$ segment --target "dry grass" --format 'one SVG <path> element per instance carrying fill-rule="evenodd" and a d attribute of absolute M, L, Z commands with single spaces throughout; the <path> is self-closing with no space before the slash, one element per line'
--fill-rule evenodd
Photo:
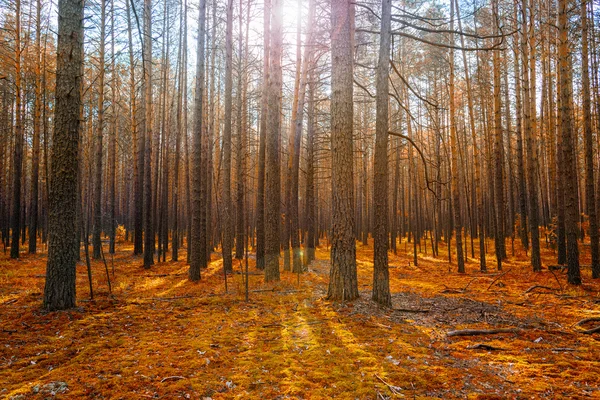
<path fill-rule="evenodd" d="M 220 261 L 216 256 L 198 284 L 188 282 L 185 262 L 158 263 L 149 271 L 142 269 L 140 259 L 131 256 L 132 248 L 122 242 L 114 260 L 113 295 L 109 296 L 103 263 L 93 263 L 95 300 L 90 302 L 85 265 L 77 266 L 78 310 L 45 314 L 40 309 L 44 281 L 45 255 L 24 256 L 19 262 L 0 257 L 0 398 L 46 398 L 54 394 L 61 398 L 316 398 L 553 398 L 600 397 L 600 334 L 582 335 L 573 324 L 585 317 L 600 316 L 600 282 L 591 281 L 589 268 L 583 270 L 584 287 L 569 287 L 562 272 L 530 272 L 525 254 L 519 250 L 504 266 L 505 275 L 479 273 L 477 259 L 469 260 L 466 274 L 457 274 L 443 253 L 437 258 L 420 253 L 419 266 L 412 265 L 411 247 L 399 246 L 399 256 L 389 256 L 394 308 L 410 311 L 381 310 L 369 300 L 372 275 L 372 247 L 357 246 L 361 300 L 345 304 L 334 304 L 324 299 L 328 275 L 328 250 L 320 247 L 310 272 L 298 277 L 288 272 L 282 273 L 282 282 L 267 286 L 260 275 L 250 275 L 250 303 L 245 303 L 241 274 L 229 276 L 229 293 L 225 293 Z M 450 329 L 516 327 L 521 332 L 497 335 L 446 337 Z M 528 289 L 535 285 L 559 288 L 559 281 L 564 290 Z M 482 343 L 501 350 L 469 348 Z M 550 250 L 544 249 L 544 261 L 554 260 Z M 487 265 L 495 265 L 490 255 Z"/>

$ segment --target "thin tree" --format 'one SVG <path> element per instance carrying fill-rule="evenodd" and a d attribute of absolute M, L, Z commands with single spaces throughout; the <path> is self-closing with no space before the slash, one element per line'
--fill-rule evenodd
<path fill-rule="evenodd" d="M 22 74 L 21 67 L 22 55 L 21 32 L 21 0 L 15 0 L 15 52 L 14 56 L 15 88 L 15 107 L 14 111 L 15 121 L 15 139 L 13 159 L 13 178 L 12 213 L 12 235 L 10 256 L 13 260 L 19 258 L 20 253 L 19 248 L 21 228 L 21 194 L 22 178 L 24 137 L 22 116 Z"/>
<path fill-rule="evenodd" d="M 452 206 L 454 213 L 454 224 L 456 239 L 456 243 L 458 272 L 463 273 L 465 272 L 462 237 L 461 200 L 459 182 L 459 160 L 458 137 L 456 123 L 456 109 L 455 86 L 454 48 L 451 47 L 449 53 L 449 65 L 450 67 L 448 88 L 450 97 L 449 101 L 450 117 L 451 166 L 452 172 L 451 180 L 452 200 Z M 454 31 L 454 2 L 451 2 L 450 32 Z M 454 41 L 454 34 L 450 33 L 450 42 L 453 47 Z"/>
<path fill-rule="evenodd" d="M 282 72 L 281 62 L 283 45 L 282 21 L 283 17 L 282 0 L 271 0 L 271 12 L 269 68 L 267 126 L 265 170 L 266 175 L 265 200 L 265 281 L 280 281 L 279 264 L 280 232 L 281 219 L 280 208 L 281 193 L 280 170 L 280 148 L 279 143 L 281 132 L 281 121 L 280 114 L 281 110 Z"/>
<path fill-rule="evenodd" d="M 98 87 L 97 119 L 96 136 L 94 183 L 93 206 L 93 236 L 92 240 L 93 248 L 93 259 L 101 259 L 102 206 L 102 198 L 103 146 L 104 110 L 104 93 L 105 71 L 105 41 L 106 19 L 106 4 L 105 0 L 100 0 L 100 33 L 99 56 Z"/>
<path fill-rule="evenodd" d="M 144 97 L 144 109 L 143 128 L 142 130 L 145 141 L 144 148 L 144 211 L 143 215 L 144 235 L 144 260 L 143 264 L 146 269 L 150 268 L 154 261 L 155 240 L 154 236 L 153 215 L 154 213 L 152 207 L 153 202 L 152 179 L 152 139 L 153 135 L 152 124 L 153 115 L 152 104 L 152 27 L 151 22 L 152 0 L 144 0 L 143 24 L 144 36 L 142 57 L 144 58 L 143 66 L 144 72 L 142 93 Z"/>
<path fill-rule="evenodd" d="M 204 87 L 205 55 L 205 38 L 206 0 L 200 0 L 199 6 L 197 48 L 196 81 L 194 111 L 194 117 L 192 177 L 192 240 L 189 273 L 189 279 L 193 281 L 198 281 L 201 277 L 200 269 L 206 266 L 206 247 L 204 244 L 205 238 L 202 234 L 202 208 L 206 206 L 202 202 L 202 179 L 203 175 L 202 164 L 202 137 L 204 129 L 203 118 Z"/>
<path fill-rule="evenodd" d="M 568 33 L 567 0 L 558 0 L 558 27 L 559 39 L 558 46 L 559 68 L 560 111 L 564 173 L 564 190 L 565 226 L 567 249 L 568 283 L 576 285 L 581 284 L 578 241 L 579 232 L 578 221 L 577 172 L 574 144 L 575 138 L 571 117 L 571 104 L 572 100 L 571 83 L 571 66 Z"/>
<path fill-rule="evenodd" d="M 39 199 L 39 176 L 40 154 L 41 121 L 42 99 L 42 75 L 41 66 L 42 62 L 41 57 L 42 53 L 41 40 L 41 13 L 42 7 L 41 0 L 36 0 L 36 24 L 35 53 L 36 61 L 34 66 L 35 76 L 35 96 L 33 126 L 33 132 L 32 155 L 31 166 L 32 170 L 31 175 L 31 190 L 30 194 L 31 198 L 30 205 L 29 242 L 29 254 L 35 254 L 37 246 L 38 220 L 39 209 L 38 205 Z"/>
<path fill-rule="evenodd" d="M 372 300 L 386 307 L 391 306 L 391 298 L 389 284 L 388 253 L 388 239 L 389 233 L 388 216 L 388 109 L 389 75 L 391 31 L 391 0 L 382 0 L 382 11 L 379 56 L 376 79 L 377 90 L 376 99 L 376 130 L 374 168 L 374 191 L 379 194 L 374 197 L 374 228 L 373 232 L 374 242 L 374 263 Z"/>
<path fill-rule="evenodd" d="M 265 196 L 265 168 L 268 101 L 269 62 L 270 44 L 270 0 L 265 0 L 263 14 L 263 68 L 261 98 L 261 108 L 259 134 L 259 141 L 257 177 L 256 219 L 256 267 L 260 270 L 264 269 L 265 245 L 265 210 L 264 206 Z"/>
<path fill-rule="evenodd" d="M 223 171 L 224 175 L 223 182 L 223 235 L 222 242 L 223 268 L 227 273 L 232 271 L 233 220 L 233 212 L 231 190 L 231 176 L 232 116 L 232 101 L 233 79 L 232 73 L 233 55 L 233 0 L 228 0 L 227 4 L 226 39 L 226 56 L 225 79 L 225 107 L 223 141 Z"/>
<path fill-rule="evenodd" d="M 582 92 L 584 136 L 585 146 L 585 163 L 586 173 L 585 180 L 587 212 L 589 221 L 589 231 L 591 252 L 592 278 L 600 278 L 600 260 L 599 239 L 595 192 L 594 183 L 594 163 L 593 140 L 593 133 L 591 115 L 591 101 L 589 71 L 589 57 L 587 5 L 587 0 L 582 0 L 581 7 L 582 51 L 581 49 L 582 69 Z"/>

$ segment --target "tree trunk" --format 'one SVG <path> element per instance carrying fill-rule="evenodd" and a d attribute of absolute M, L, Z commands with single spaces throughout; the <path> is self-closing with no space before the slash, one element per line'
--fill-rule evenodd
<path fill-rule="evenodd" d="M 390 56 L 391 22 L 391 0 L 382 0 L 382 11 L 379 56 L 376 79 L 377 90 L 376 99 L 376 131 L 374 165 L 374 192 L 379 194 L 374 197 L 374 262 L 372 299 L 379 304 L 387 307 L 391 307 L 391 298 L 389 284 L 388 253 L 388 237 L 389 233 L 388 214 L 388 111 L 389 70 Z"/>
<path fill-rule="evenodd" d="M 454 80 L 454 51 L 451 47 L 449 58 L 450 70 L 449 81 L 450 105 L 450 130 L 451 152 L 452 175 L 451 180 L 453 206 L 457 256 L 458 272 L 464 273 L 465 270 L 462 240 L 461 200 L 459 182 L 459 169 L 460 171 L 458 156 L 458 137 L 456 123 L 456 112 Z M 451 32 L 454 28 L 454 2 L 451 2 Z M 453 44 L 454 40 L 454 35 L 450 33 L 450 43 Z"/>
<path fill-rule="evenodd" d="M 224 124 L 223 149 L 223 167 L 224 171 L 223 188 L 223 237 L 222 242 L 223 264 L 225 271 L 229 272 L 233 271 L 232 264 L 233 220 L 233 211 L 231 193 L 231 169 L 232 113 L 232 98 L 233 82 L 232 73 L 233 51 L 233 0 L 228 0 L 227 7 L 226 36 L 226 59 L 225 82 L 225 107 Z"/>
<path fill-rule="evenodd" d="M 105 67 L 105 43 L 106 7 L 105 0 L 100 0 L 100 7 L 101 11 L 100 22 L 100 32 L 99 61 L 100 65 L 98 79 L 98 87 L 97 124 L 95 156 L 95 165 L 93 219 L 93 236 L 92 240 L 93 248 L 93 259 L 101 259 L 102 205 L 102 180 L 103 136 L 104 114 L 104 89 Z"/>
<path fill-rule="evenodd" d="M 527 13 L 527 0 L 522 6 L 522 19 L 521 52 L 523 84 L 523 120 L 528 162 L 527 166 L 529 205 L 529 230 L 531 237 L 531 263 L 534 271 L 541 271 L 541 264 L 539 238 L 539 220 L 536 170 L 537 162 L 536 134 L 532 127 L 530 85 L 530 68 L 528 67 L 529 53 Z"/>
<path fill-rule="evenodd" d="M 265 245 L 265 210 L 264 206 L 265 196 L 265 164 L 266 142 L 268 104 L 269 59 L 270 37 L 270 0 L 265 0 L 264 4 L 263 25 L 264 32 L 263 35 L 263 74 L 262 79 L 261 102 L 260 129 L 258 160 L 258 168 L 256 209 L 256 267 L 260 270 L 264 269 Z"/>
<path fill-rule="evenodd" d="M 61 17 L 58 23 L 58 34 L 54 129 L 52 151 L 49 202 L 49 218 L 48 222 L 49 236 L 48 258 L 44 294 L 44 308 L 50 311 L 75 307 L 76 295 L 75 279 L 76 275 L 76 262 L 78 255 L 78 230 L 75 224 L 77 212 L 77 183 L 81 93 L 83 70 L 83 0 L 60 0 L 58 4 L 58 13 Z"/>
<path fill-rule="evenodd" d="M 24 137 L 22 115 L 22 99 L 21 54 L 21 0 L 16 0 L 15 5 L 16 14 L 15 19 L 16 24 L 15 29 L 15 89 L 15 145 L 13 159 L 13 187 L 12 210 L 12 235 L 10 256 L 13 260 L 19 258 L 19 249 L 21 226 L 21 208 L 21 188 L 22 182 L 23 156 Z"/>
<path fill-rule="evenodd" d="M 265 281 L 279 281 L 280 277 L 279 268 L 280 231 L 281 220 L 280 207 L 281 194 L 280 171 L 280 139 L 281 121 L 280 114 L 281 110 L 282 70 L 281 63 L 283 43 L 282 21 L 283 17 L 282 0 L 271 0 L 271 15 L 269 67 L 267 127 L 265 170 L 266 174 L 265 213 Z"/>
<path fill-rule="evenodd" d="M 571 67 L 568 34 L 567 0 L 558 0 L 558 23 L 559 41 L 558 45 L 560 93 L 560 109 L 562 142 L 564 169 L 564 195 L 565 217 L 565 228 L 567 247 L 568 283 L 580 286 L 581 282 L 579 260 L 578 237 L 579 234 L 578 219 L 577 173 L 574 144 L 576 138 L 573 130 L 571 118 L 571 103 L 572 99 L 571 84 Z"/>
<path fill-rule="evenodd" d="M 206 250 L 205 224 L 201 223 L 206 206 L 205 192 L 202 187 L 204 183 L 202 178 L 206 176 L 205 172 L 202 167 L 202 156 L 204 128 L 203 119 L 203 109 L 205 81 L 204 77 L 205 67 L 205 40 L 206 34 L 205 30 L 206 4 L 206 0 L 200 0 L 199 6 L 197 46 L 196 83 L 194 105 L 193 157 L 191 168 L 193 172 L 192 177 L 192 203 L 191 218 L 192 220 L 190 265 L 188 273 L 190 281 L 198 281 L 201 277 L 201 268 L 207 267 Z"/>
<path fill-rule="evenodd" d="M 600 278 L 600 263 L 599 240 L 595 190 L 594 185 L 594 165 L 593 142 L 593 133 L 591 115 L 591 97 L 590 92 L 588 36 L 587 5 L 587 0 L 582 0 L 581 9 L 582 43 L 582 93 L 584 132 L 585 150 L 585 162 L 586 174 L 585 178 L 586 194 L 586 201 L 589 224 L 589 230 L 591 253 L 592 278 Z"/>
<path fill-rule="evenodd" d="M 328 290 L 328 299 L 342 301 L 359 298 L 356 262 L 356 250 L 354 237 L 353 164 L 353 83 L 354 7 L 350 0 L 331 0 L 331 62 L 332 66 L 331 85 L 331 140 L 332 162 L 332 215 L 330 280 Z"/>

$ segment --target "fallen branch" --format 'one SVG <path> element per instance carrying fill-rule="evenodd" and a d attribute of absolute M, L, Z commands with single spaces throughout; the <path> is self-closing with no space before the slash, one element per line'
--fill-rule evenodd
<path fill-rule="evenodd" d="M 571 348 L 554 348 L 550 350 L 554 352 L 574 352 L 578 350 Z"/>
<path fill-rule="evenodd" d="M 447 288 L 440 293 L 454 293 L 458 294 L 465 293 L 472 282 L 476 280 L 479 277 L 475 277 L 469 281 L 466 286 L 460 289 Z"/>
<path fill-rule="evenodd" d="M 375 377 L 388 387 L 388 388 L 392 393 L 393 394 L 401 394 L 400 390 L 402 390 L 402 388 L 397 386 L 394 386 L 388 383 L 379 376 L 380 375 L 375 374 Z"/>
<path fill-rule="evenodd" d="M 563 291 L 563 287 L 560 281 L 557 276 L 553 270 L 549 270 L 552 274 L 556 280 L 560 288 L 561 293 Z"/>
<path fill-rule="evenodd" d="M 498 350 L 503 350 L 505 349 L 501 348 L 486 344 L 482 343 L 478 343 L 478 344 L 467 346 L 466 349 L 480 349 L 493 351 Z"/>
<path fill-rule="evenodd" d="M 582 331 L 581 333 L 586 334 L 591 334 L 595 333 L 600 332 L 600 325 L 596 327 L 591 329 Z"/>
<path fill-rule="evenodd" d="M 600 317 L 591 317 L 580 320 L 573 326 L 580 326 L 590 322 L 595 322 L 600 321 Z M 581 333 L 586 334 L 591 334 L 595 333 L 600 332 L 600 325 L 590 329 L 578 331 Z"/>
<path fill-rule="evenodd" d="M 206 296 L 188 295 L 183 295 L 185 296 L 165 297 L 155 297 L 149 298 L 149 300 L 158 301 L 170 301 L 182 299 L 195 298 L 204 297 Z"/>
<path fill-rule="evenodd" d="M 541 285 L 535 285 L 533 286 L 532 286 L 523 292 L 523 294 L 526 294 L 531 292 L 537 289 L 544 289 L 552 291 L 556 291 L 559 290 L 559 289 Z"/>
<path fill-rule="evenodd" d="M 430 309 L 411 309 L 399 308 L 395 308 L 392 310 L 398 312 L 417 313 L 426 313 L 430 312 Z"/>
<path fill-rule="evenodd" d="M 600 321 L 600 317 L 588 317 L 590 318 L 585 318 L 579 321 L 572 326 L 580 326 L 590 322 L 595 322 Z"/>
<path fill-rule="evenodd" d="M 511 269 L 508 269 L 508 270 L 501 274 L 496 277 L 491 283 L 486 290 L 489 290 L 494 284 L 497 281 L 502 277 L 507 274 L 507 273 L 511 271 Z"/>
<path fill-rule="evenodd" d="M 446 335 L 449 337 L 454 336 L 467 336 L 482 335 L 486 335 L 504 333 L 516 333 L 520 331 L 519 329 L 515 328 L 498 328 L 496 329 L 488 329 L 490 330 L 482 329 L 469 329 L 449 331 Z"/>
<path fill-rule="evenodd" d="M 168 376 L 170 377 L 166 377 L 161 380 L 161 383 L 168 381 L 174 380 L 178 380 L 185 379 L 185 377 L 181 376 Z"/>

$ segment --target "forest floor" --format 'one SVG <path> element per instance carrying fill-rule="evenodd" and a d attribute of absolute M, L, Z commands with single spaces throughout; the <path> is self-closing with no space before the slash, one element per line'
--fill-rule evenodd
<path fill-rule="evenodd" d="M 341 305 L 325 300 L 329 272 L 328 248 L 320 247 L 308 273 L 299 276 L 283 271 L 281 283 L 266 284 L 250 259 L 250 302 L 244 300 L 244 287 L 239 265 L 228 280 L 229 291 L 225 293 L 221 261 L 217 254 L 197 285 L 188 281 L 185 261 L 158 263 L 146 271 L 128 244 L 120 244 L 113 264 L 108 260 L 112 290 L 109 296 L 104 263 L 93 262 L 94 301 L 90 301 L 86 268 L 83 262 L 77 268 L 78 309 L 47 314 L 41 310 L 46 255 L 24 255 L 18 262 L 0 255 L 0 399 L 75 398 L 164 398 L 261 399 L 308 398 L 377 399 L 400 398 L 600 398 L 600 333 L 584 334 L 581 330 L 596 327 L 600 322 L 576 325 L 582 318 L 600 317 L 600 281 L 592 281 L 589 267 L 582 270 L 584 286 L 567 286 L 564 271 L 531 272 L 525 252 L 512 256 L 509 242 L 509 257 L 502 272 L 495 271 L 495 258 L 488 256 L 489 274 L 480 273 L 477 259 L 468 259 L 466 274 L 458 274 L 442 253 L 437 259 L 420 253 L 418 266 L 413 265 L 410 246 L 400 245 L 398 255 L 389 255 L 393 309 L 380 309 L 370 299 L 372 275 L 372 246 L 356 245 L 361 299 Z M 465 329 L 512 328 L 511 332 L 471 336 L 453 336 L 450 331 Z M 551 250 L 543 248 L 545 265 L 556 259 Z"/>

